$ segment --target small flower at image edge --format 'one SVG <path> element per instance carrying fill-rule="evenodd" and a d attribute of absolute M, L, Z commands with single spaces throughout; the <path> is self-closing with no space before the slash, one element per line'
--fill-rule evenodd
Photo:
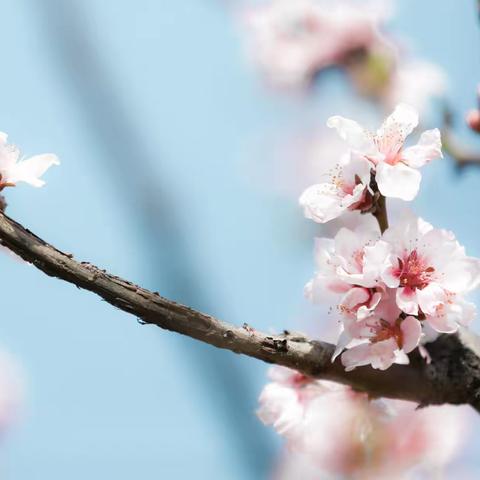
<path fill-rule="evenodd" d="M 59 165 L 60 163 L 56 155 L 52 154 L 46 154 L 36 155 L 26 159 L 20 159 L 20 150 L 15 146 L 7 143 L 7 134 L 0 132 L 0 190 L 6 187 L 15 186 L 19 182 L 24 182 L 36 187 L 41 187 L 46 183 L 41 178 L 46 171 L 53 165 Z"/>

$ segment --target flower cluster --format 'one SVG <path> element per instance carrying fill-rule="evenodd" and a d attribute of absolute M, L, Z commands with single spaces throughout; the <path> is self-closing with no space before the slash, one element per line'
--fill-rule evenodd
<path fill-rule="evenodd" d="M 306 89 L 322 71 L 332 67 L 341 68 L 358 92 L 389 109 L 400 101 L 407 101 L 421 109 L 427 106 L 427 100 L 445 93 L 445 76 L 438 66 L 424 61 L 406 58 L 397 42 L 392 42 L 382 31 L 393 10 L 391 2 L 374 0 L 357 1 L 353 0 L 271 0 L 246 9 L 241 16 L 243 29 L 249 55 L 270 85 L 292 89 Z"/>
<path fill-rule="evenodd" d="M 480 284 L 480 261 L 467 256 L 451 232 L 434 228 L 424 220 L 406 215 L 400 222 L 389 228 L 384 225 L 362 225 L 353 230 L 342 228 L 333 239 L 323 238 L 317 239 L 315 249 L 317 271 L 313 279 L 306 285 L 306 295 L 313 301 L 320 299 L 327 292 L 337 295 L 342 328 L 334 358 L 339 354 L 347 370 L 370 364 L 373 368 L 386 369 L 394 363 L 408 363 L 407 355 L 421 343 L 422 337 L 433 332 L 453 333 L 460 325 L 467 326 L 475 315 L 475 306 L 464 299 L 465 295 Z M 386 206 L 380 202 L 385 196 L 412 200 L 418 191 L 421 177 L 418 168 L 442 154 L 439 130 L 430 130 L 423 133 L 417 145 L 404 148 L 405 137 L 418 125 L 418 116 L 412 107 L 400 104 L 374 135 L 354 121 L 337 116 L 329 119 L 328 124 L 338 130 L 350 147 L 328 182 L 309 187 L 299 199 L 307 217 L 322 223 L 337 217 L 346 210 L 377 213 Z"/>
<path fill-rule="evenodd" d="M 362 479 L 406 478 L 405 474 L 412 468 L 421 466 L 425 468 L 441 467 L 449 461 L 460 445 L 465 425 L 464 411 L 456 407 L 432 407 L 415 412 L 415 405 L 409 402 L 391 401 L 370 401 L 366 394 L 355 392 L 349 388 L 332 382 L 314 380 L 299 373 L 276 365 L 270 369 L 271 382 L 265 386 L 261 394 L 258 416 L 265 424 L 272 425 L 279 434 L 284 437 L 291 452 L 304 455 L 303 466 L 310 461 L 316 474 L 313 478 L 327 478 L 318 476 L 319 470 L 328 475 L 337 475 L 343 478 Z M 303 473 L 291 478 L 307 478 Z"/>

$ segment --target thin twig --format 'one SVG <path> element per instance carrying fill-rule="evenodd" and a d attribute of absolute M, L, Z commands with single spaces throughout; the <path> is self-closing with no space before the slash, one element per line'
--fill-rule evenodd
<path fill-rule="evenodd" d="M 454 132 L 454 117 L 451 108 L 447 105 L 445 105 L 443 113 L 442 144 L 442 147 L 446 154 L 452 158 L 455 162 L 456 167 L 460 170 L 468 166 L 480 166 L 480 152 L 475 151 L 471 148 L 467 148 L 457 137 Z"/>

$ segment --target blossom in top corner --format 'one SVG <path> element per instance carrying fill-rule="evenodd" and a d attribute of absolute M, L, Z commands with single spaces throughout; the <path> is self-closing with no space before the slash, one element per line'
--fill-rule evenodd
<path fill-rule="evenodd" d="M 52 154 L 45 154 L 37 155 L 24 159 L 20 159 L 20 150 L 15 146 L 7 143 L 7 134 L 0 132 L 0 190 L 6 187 L 15 186 L 19 182 L 24 182 L 36 187 L 42 187 L 46 182 L 41 178 L 46 171 L 53 165 L 59 165 L 60 163 L 56 155 Z"/>
<path fill-rule="evenodd" d="M 335 128 L 352 150 L 369 161 L 375 172 L 375 179 L 380 193 L 387 197 L 399 198 L 407 201 L 411 200 L 418 194 L 421 178 L 421 174 L 418 169 L 432 160 L 442 156 L 440 131 L 436 129 L 428 130 L 422 133 L 416 145 L 404 148 L 406 139 L 418 125 L 419 120 L 417 111 L 412 107 L 406 104 L 399 104 L 378 130 L 374 134 L 359 125 L 356 121 L 339 116 L 329 117 L 327 124 L 330 128 Z"/>
<path fill-rule="evenodd" d="M 261 5 L 247 9 L 242 16 L 246 38 L 252 59 L 272 85 L 291 88 L 303 88 L 309 85 L 318 73 L 328 67 L 342 65 L 352 56 L 369 49 L 374 45 L 383 41 L 377 27 L 389 16 L 389 8 L 385 8 L 385 2 L 363 2 L 362 6 L 349 0 L 271 0 Z"/>

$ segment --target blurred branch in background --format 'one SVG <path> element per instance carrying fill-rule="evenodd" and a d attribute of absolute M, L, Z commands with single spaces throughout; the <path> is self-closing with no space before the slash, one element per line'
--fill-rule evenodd
<path fill-rule="evenodd" d="M 480 151 L 475 151 L 464 144 L 454 132 L 454 116 L 452 111 L 449 107 L 445 107 L 443 117 L 442 140 L 444 150 L 452 159 L 455 163 L 456 167 L 461 170 L 469 166 L 480 166 Z"/>
<path fill-rule="evenodd" d="M 3 245 L 48 275 L 61 279 L 98 295 L 112 305 L 137 317 L 142 323 L 156 325 L 161 328 L 180 333 L 217 347 L 297 370 L 307 376 L 339 382 L 368 393 L 373 397 L 387 397 L 413 401 L 422 406 L 450 403 L 455 404 L 469 404 L 480 413 L 480 363 L 478 339 L 466 330 L 457 334 L 445 334 L 426 346 L 431 359 L 429 364 L 419 354 L 411 355 L 409 365 L 392 365 L 387 372 L 364 367 L 347 372 L 339 360 L 331 361 L 335 346 L 319 341 L 311 341 L 301 335 L 285 332 L 281 335 L 268 335 L 246 325 L 237 327 L 162 297 L 156 292 L 151 292 L 132 283 L 110 274 L 89 263 L 75 261 L 72 254 L 65 254 L 47 243 L 4 214 L 0 214 L 0 238 Z"/>
<path fill-rule="evenodd" d="M 116 184 L 119 202 L 123 202 L 132 222 L 138 222 L 137 228 L 143 232 L 148 244 L 141 250 L 144 255 L 144 266 L 149 268 L 150 282 L 155 285 L 164 281 L 170 288 L 169 294 L 180 301 L 205 309 L 211 309 L 201 286 L 203 281 L 195 275 L 191 255 L 182 230 L 178 224 L 174 202 L 168 195 L 150 166 L 159 161 L 157 153 L 151 152 L 128 111 L 128 107 L 116 90 L 113 72 L 109 72 L 99 53 L 99 45 L 91 40 L 81 2 L 66 2 L 59 0 L 44 0 L 32 3 L 40 12 L 44 22 L 43 29 L 50 42 L 58 67 L 72 91 L 79 111 L 91 135 L 104 151 L 104 167 L 109 176 Z M 182 357 L 190 356 L 190 368 L 212 373 L 203 377 L 209 401 L 219 403 L 218 407 L 226 411 L 237 446 L 238 451 L 243 452 L 245 466 L 249 465 L 253 476 L 269 470 L 273 454 L 265 432 L 252 414 L 248 399 L 256 398 L 249 380 L 234 357 L 226 358 L 214 350 L 207 351 L 199 346 L 182 340 L 183 350 Z"/>

